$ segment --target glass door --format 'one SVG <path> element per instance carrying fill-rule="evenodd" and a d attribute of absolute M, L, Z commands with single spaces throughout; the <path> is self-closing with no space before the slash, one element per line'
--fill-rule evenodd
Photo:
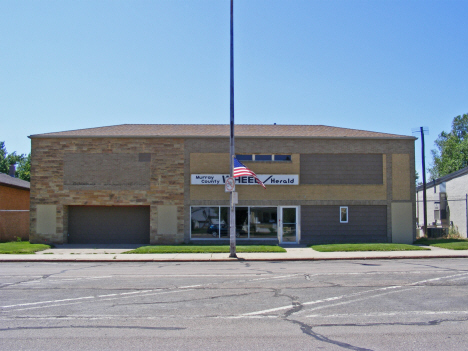
<path fill-rule="evenodd" d="M 280 243 L 298 243 L 298 207 L 280 207 L 280 217 L 279 221 Z"/>

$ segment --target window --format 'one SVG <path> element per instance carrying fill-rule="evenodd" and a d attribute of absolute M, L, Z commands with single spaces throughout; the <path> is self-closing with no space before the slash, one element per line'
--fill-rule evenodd
<path fill-rule="evenodd" d="M 251 238 L 277 238 L 277 207 L 250 207 L 250 229 L 249 233 Z"/>
<path fill-rule="evenodd" d="M 236 155 L 237 160 L 242 161 L 252 161 L 252 155 Z"/>
<path fill-rule="evenodd" d="M 271 161 L 272 159 L 272 155 L 254 155 L 255 159 L 255 161 Z"/>
<path fill-rule="evenodd" d="M 291 155 L 274 155 L 274 160 L 277 161 L 291 161 Z"/>
<path fill-rule="evenodd" d="M 267 161 L 284 162 L 288 162 L 292 161 L 292 159 L 291 155 L 275 154 L 245 154 L 243 155 L 236 155 L 236 158 L 240 161 Z"/>
<path fill-rule="evenodd" d="M 236 236 L 239 238 L 248 239 L 252 238 L 277 239 L 277 207 L 236 207 Z M 191 207 L 191 239 L 229 239 L 229 207 L 214 206 L 212 207 Z"/>
<path fill-rule="evenodd" d="M 340 207 L 340 223 L 348 223 L 348 208 L 347 206 L 345 207 Z"/>

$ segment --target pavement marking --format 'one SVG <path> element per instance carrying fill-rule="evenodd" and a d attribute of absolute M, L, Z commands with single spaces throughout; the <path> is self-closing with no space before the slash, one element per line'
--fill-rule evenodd
<path fill-rule="evenodd" d="M 300 304 L 303 306 L 307 306 L 322 303 L 339 300 L 352 297 L 375 292 L 388 290 L 393 289 L 400 289 L 406 286 L 413 286 L 430 282 L 440 281 L 438 280 L 446 279 L 468 275 L 468 273 L 462 273 L 458 274 L 430 279 L 423 280 L 408 284 L 403 285 L 391 286 L 382 288 L 374 289 L 348 294 L 333 297 L 312 301 L 307 302 Z M 259 315 L 290 309 L 295 306 L 292 304 L 284 306 L 247 313 L 242 314 L 237 317 L 240 318 Z M 335 305 L 328 305 L 324 307 L 331 307 Z M 400 290 L 397 292 L 409 290 L 407 289 L 403 290 Z M 352 301 L 358 301 L 357 299 Z"/>
<path fill-rule="evenodd" d="M 117 294 L 112 294 L 92 296 L 74 298 L 57 300 L 52 300 L 27 303 L 3 306 L 0 306 L 0 308 L 8 309 L 13 308 L 17 311 L 16 307 L 20 307 L 31 306 L 42 304 L 44 305 L 49 304 L 55 304 L 41 307 L 42 308 L 51 307 L 55 306 L 56 303 L 82 300 L 87 299 L 96 299 L 98 298 L 102 301 L 109 300 L 113 300 L 117 299 L 122 298 L 126 295 L 143 297 L 144 296 L 150 296 L 160 294 L 162 289 L 157 289 L 128 292 Z M 189 291 L 196 287 L 200 287 L 214 285 L 223 284 L 221 283 L 206 283 L 208 284 L 203 284 L 173 288 L 171 291 L 163 292 L 164 293 L 172 293 L 184 291 Z M 303 274 L 294 274 L 290 275 L 282 276 L 278 276 L 259 278 L 263 280 L 282 279 L 290 277 L 296 277 L 303 276 Z M 235 275 L 201 275 L 204 276 L 214 276 L 218 277 L 223 276 L 229 276 L 227 277 L 237 276 L 246 277 L 242 274 L 237 274 Z M 247 281 L 255 281 L 259 279 L 248 279 Z M 112 297 L 114 298 L 104 299 L 106 297 Z M 181 289 L 178 291 L 173 289 Z M 105 277 L 111 277 L 110 275 Z"/>
<path fill-rule="evenodd" d="M 468 311 L 397 311 L 393 312 L 377 312 L 361 313 L 339 314 L 314 314 L 306 316 L 312 318 L 338 318 L 361 317 L 383 317 L 404 316 L 409 315 L 407 316 L 424 315 L 464 315 L 468 314 Z"/>
<path fill-rule="evenodd" d="M 44 306 L 38 306 L 25 308 L 15 309 L 9 311 L 20 311 L 32 309 L 47 308 L 74 304 L 83 303 L 79 300 L 84 300 L 95 299 L 94 301 L 100 300 L 101 301 L 106 301 L 129 298 L 133 297 L 136 295 L 140 297 L 166 294 L 175 293 L 185 292 L 195 290 L 193 289 L 187 289 L 187 288 L 182 290 L 160 291 L 163 289 L 146 290 L 116 294 L 101 295 L 67 299 L 44 301 L 38 302 L 4 306 L 0 306 L 0 308 L 10 308 L 17 307 L 32 306 L 41 304 Z M 61 302 L 71 302 L 69 303 L 59 303 Z"/>
<path fill-rule="evenodd" d="M 293 274 L 282 276 L 274 277 L 270 277 L 260 278 L 248 280 L 249 281 L 259 281 L 266 280 L 281 279 L 293 277 L 301 276 L 301 277 L 305 275 L 303 274 L 299 273 L 297 274 Z"/>
<path fill-rule="evenodd" d="M 92 296 L 86 296 L 88 297 L 83 297 L 67 299 L 55 300 L 43 301 L 30 303 L 18 304 L 14 305 L 0 306 L 0 308 L 7 308 L 18 307 L 36 305 L 40 304 L 55 303 L 60 302 L 73 301 L 87 299 L 93 299 L 96 297 Z"/>
<path fill-rule="evenodd" d="M 18 307 L 39 308 L 54 307 L 61 303 L 71 303 L 89 301 L 94 299 L 107 300 L 112 300 L 129 297 L 138 296 L 140 297 L 171 293 L 194 290 L 193 288 L 220 284 L 222 283 L 209 283 L 196 285 L 185 286 L 174 288 L 169 291 L 160 291 L 163 289 L 141 290 L 116 294 L 111 294 L 63 299 L 34 302 L 2 306 L 0 308 L 20 310 Z M 340 300 L 375 292 L 402 288 L 405 286 L 412 286 L 452 278 L 463 279 L 467 277 L 468 273 L 460 273 L 453 275 L 423 280 L 408 284 L 375 289 L 343 295 L 302 303 L 303 306 L 306 306 L 334 301 Z M 268 313 L 275 312 L 292 308 L 292 304 L 285 306 L 242 314 L 237 318 L 256 316 Z M 247 282 L 258 281 L 282 279 L 301 277 L 305 274 L 300 273 L 278 276 L 273 276 L 246 280 Z M 216 276 L 214 277 L 226 276 L 230 277 L 235 276 L 239 276 L 246 277 L 242 274 L 237 275 L 201 275 L 204 276 Z M 99 278 L 111 277 L 113 276 L 99 276 Z M 32 307 L 38 305 L 48 305 L 46 306 Z M 82 279 L 88 279 L 92 277 L 86 277 Z M 315 274 L 311 276 L 322 275 L 320 274 Z M 181 275 L 186 276 L 194 277 L 191 275 Z"/>
<path fill-rule="evenodd" d="M 344 298 L 348 298 L 350 297 L 357 296 L 373 292 L 391 289 L 401 288 L 401 286 L 390 286 L 392 287 L 387 287 L 369 290 L 348 294 L 327 298 L 306 302 L 300 305 L 304 306 L 316 304 L 333 301 L 340 300 Z M 283 306 L 275 308 L 264 310 L 247 313 L 241 315 L 240 317 L 246 316 L 250 316 L 259 315 L 267 313 L 290 309 L 295 306 L 291 304 L 289 305 Z"/>
<path fill-rule="evenodd" d="M 310 309 L 306 311 L 299 311 L 299 313 L 302 312 L 306 312 L 313 311 L 321 309 L 329 308 L 343 305 L 367 300 L 371 298 L 381 297 L 382 296 L 394 293 L 399 293 L 405 291 L 413 290 L 417 288 L 418 287 L 413 287 L 401 290 L 391 291 L 379 294 L 377 294 L 370 296 L 364 297 L 342 302 L 328 305 L 320 306 Z M 305 316 L 308 317 L 310 316 Z"/>
<path fill-rule="evenodd" d="M 19 309 L 9 310 L 10 311 L 5 311 L 3 312 L 23 311 L 27 310 L 40 309 L 53 307 L 62 306 L 73 305 L 83 303 L 80 301 L 78 302 L 73 302 L 69 303 L 57 304 L 43 306 L 31 307 Z"/>

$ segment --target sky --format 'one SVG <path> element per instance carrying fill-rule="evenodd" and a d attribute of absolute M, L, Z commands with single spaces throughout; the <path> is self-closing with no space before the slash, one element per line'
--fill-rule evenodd
<path fill-rule="evenodd" d="M 411 131 L 424 125 L 430 129 L 426 138 L 426 165 L 431 166 L 430 150 L 434 148 L 434 141 L 442 131 L 449 131 L 454 117 L 468 112 L 468 26 L 468 1 L 444 0 L 234 0 L 234 72 L 236 124 L 291 124 L 324 125 L 414 136 Z M 0 141 L 5 141 L 7 152 L 30 153 L 30 142 L 28 135 L 121 124 L 229 124 L 229 50 L 230 0 L 40 0 L 1 0 L 0 8 Z M 417 169 L 421 175 L 421 145 L 419 140 L 415 141 Z"/>

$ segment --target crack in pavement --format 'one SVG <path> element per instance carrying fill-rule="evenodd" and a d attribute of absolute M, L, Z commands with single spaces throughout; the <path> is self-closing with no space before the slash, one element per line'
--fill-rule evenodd
<path fill-rule="evenodd" d="M 315 339 L 315 340 L 335 345 L 349 350 L 362 351 L 374 351 L 371 349 L 363 348 L 356 346 L 343 342 L 333 340 L 321 334 L 319 334 L 313 331 L 313 327 L 305 323 L 301 322 L 297 320 L 289 319 L 284 319 L 287 321 L 300 326 L 301 331 L 305 334 Z"/>
<path fill-rule="evenodd" d="M 294 319 L 290 319 L 289 317 L 298 312 L 302 310 L 304 306 L 302 304 L 297 296 L 289 295 L 281 293 L 281 290 L 276 289 L 274 297 L 278 297 L 283 296 L 291 299 L 292 307 L 286 311 L 284 313 L 281 318 L 284 321 L 291 323 L 295 325 L 299 325 L 302 333 L 311 337 L 320 342 L 324 342 L 338 346 L 349 350 L 362 351 L 373 351 L 370 349 L 362 348 L 346 343 L 334 340 L 313 331 L 313 327 L 315 327 Z"/>
<path fill-rule="evenodd" d="M 147 303 L 143 302 L 140 303 L 138 302 L 126 304 L 114 304 L 110 307 L 116 307 L 128 305 L 130 306 L 133 305 L 149 305 L 168 304 L 183 303 L 188 302 L 212 300 L 222 298 L 241 297 L 245 296 L 249 296 L 260 293 L 262 292 L 249 292 L 251 293 L 234 294 L 224 295 L 212 296 L 203 298 L 175 300 L 173 301 L 148 302 Z"/>
<path fill-rule="evenodd" d="M 439 325 L 443 323 L 450 322 L 464 322 L 468 321 L 468 317 L 462 317 L 464 318 L 445 319 L 441 319 L 433 320 L 425 322 L 384 322 L 362 323 L 334 323 L 318 324 L 314 324 L 314 327 L 357 327 L 380 326 L 430 326 Z"/>

